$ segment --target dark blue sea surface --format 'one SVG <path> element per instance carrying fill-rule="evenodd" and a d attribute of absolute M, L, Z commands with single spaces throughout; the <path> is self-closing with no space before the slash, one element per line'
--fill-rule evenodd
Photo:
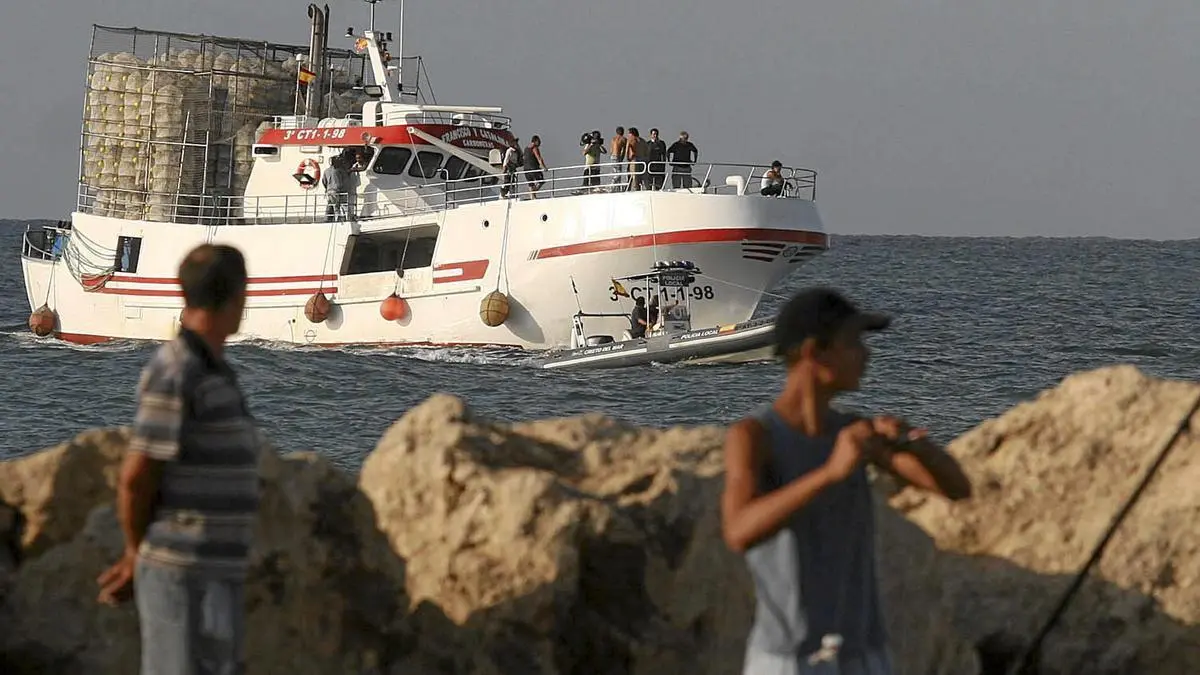
<path fill-rule="evenodd" d="M 823 284 L 840 288 L 862 304 L 894 314 L 893 329 L 870 339 L 874 355 L 861 391 L 847 397 L 845 402 L 864 411 L 898 414 L 927 427 L 944 442 L 1079 370 L 1129 362 L 1154 375 L 1200 380 L 1200 315 L 1194 271 L 1200 267 L 1200 240 L 1163 242 L 1099 239 L 870 237 L 834 236 L 831 250 L 790 277 L 775 293 L 784 295 L 806 285 Z M 424 348 L 376 349 L 301 349 L 268 345 L 237 345 L 228 350 L 255 414 L 277 445 L 285 450 L 317 450 L 345 468 L 356 469 L 388 425 L 430 394 L 443 390 L 464 397 L 475 410 L 508 421 L 597 411 L 645 425 L 729 423 L 774 394 L 782 384 L 782 369 L 776 364 L 653 366 L 594 372 L 544 372 L 533 368 L 527 354 Z M 16 456 L 56 444 L 87 427 L 129 424 L 139 372 L 155 345 L 129 342 L 83 347 L 36 339 L 27 331 L 28 306 L 22 284 L 19 259 L 22 224 L 0 222 L 0 458 Z M 768 316 L 781 300 L 773 298 L 759 312 Z"/>

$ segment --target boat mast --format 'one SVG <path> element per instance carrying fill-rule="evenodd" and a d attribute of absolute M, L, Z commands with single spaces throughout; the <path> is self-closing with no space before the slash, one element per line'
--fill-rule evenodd
<path fill-rule="evenodd" d="M 402 89 L 402 79 L 401 79 L 403 64 L 403 41 L 404 19 L 404 0 L 399 0 L 399 21 L 396 44 L 397 74 L 397 80 L 398 88 Z"/>
<path fill-rule="evenodd" d="M 371 62 L 373 78 L 376 84 L 382 88 L 381 102 L 387 103 L 400 102 L 398 84 L 400 77 L 400 65 L 396 66 L 398 80 L 394 83 L 388 76 L 388 66 L 383 60 L 380 45 L 386 35 L 375 32 L 375 5 L 381 0 L 363 0 L 370 5 L 369 28 L 360 39 L 355 35 L 352 27 L 347 30 L 346 37 L 365 40 L 366 44 L 365 49 L 369 56 Z"/>

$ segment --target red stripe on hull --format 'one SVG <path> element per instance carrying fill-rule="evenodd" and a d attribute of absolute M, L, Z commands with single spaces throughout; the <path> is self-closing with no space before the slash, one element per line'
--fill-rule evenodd
<path fill-rule="evenodd" d="M 94 293 L 127 296 L 152 297 L 183 297 L 182 290 L 169 289 L 115 288 L 106 286 L 88 291 Z M 332 287 L 314 287 L 312 288 L 273 289 L 250 289 L 245 293 L 249 297 L 269 297 L 303 295 L 310 295 L 320 292 L 330 295 L 337 293 L 337 289 Z"/>
<path fill-rule="evenodd" d="M 87 345 L 97 344 L 111 341 L 116 338 L 83 334 L 65 333 L 55 333 L 55 337 L 63 341 L 74 343 L 74 344 Z"/>
<path fill-rule="evenodd" d="M 432 342 L 399 342 L 381 341 L 379 342 L 340 343 L 312 343 L 307 346 L 331 348 L 342 347 L 366 347 L 370 348 L 389 347 L 494 347 L 512 348 L 507 346 L 488 343 Z M 63 341 L 83 345 L 103 344 L 120 338 L 95 335 L 59 332 L 54 334 L 56 338 Z M 139 342 L 158 343 L 165 341 L 152 339 L 136 338 L 128 338 Z M 228 344 L 236 345 L 239 343 L 233 342 Z"/>
<path fill-rule="evenodd" d="M 613 238 L 537 250 L 534 260 L 654 246 L 746 241 L 766 241 L 800 243 L 828 248 L 828 235 L 820 232 L 756 228 L 712 228 Z"/>
<path fill-rule="evenodd" d="M 177 277 L 143 277 L 121 274 L 114 274 L 110 276 L 104 275 L 83 275 L 84 284 L 94 281 L 149 284 L 167 285 L 180 283 Z M 339 276 L 335 274 L 318 275 L 282 276 L 248 277 L 248 284 L 304 283 L 330 281 L 336 281 Z"/>
<path fill-rule="evenodd" d="M 441 264 L 433 268 L 434 273 L 441 271 L 456 269 L 461 270 L 459 274 L 454 276 L 434 277 L 433 284 L 478 280 L 483 278 L 491 262 L 487 260 L 478 260 L 465 262 Z"/>

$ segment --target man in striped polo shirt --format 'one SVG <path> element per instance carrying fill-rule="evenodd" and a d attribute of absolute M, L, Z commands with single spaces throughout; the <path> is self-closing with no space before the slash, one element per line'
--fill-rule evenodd
<path fill-rule="evenodd" d="M 180 265 L 178 274 L 185 301 L 179 336 L 159 348 L 141 374 L 137 411 L 118 486 L 117 509 L 125 537 L 125 555 L 99 578 L 101 601 L 112 605 L 126 600 L 134 589 L 141 628 L 141 675 L 234 675 L 244 672 L 244 588 L 252 530 L 259 502 L 257 466 L 261 443 L 232 370 L 223 357 L 224 342 L 239 329 L 246 296 L 247 275 L 243 255 L 233 247 L 205 244 L 191 251 Z"/>

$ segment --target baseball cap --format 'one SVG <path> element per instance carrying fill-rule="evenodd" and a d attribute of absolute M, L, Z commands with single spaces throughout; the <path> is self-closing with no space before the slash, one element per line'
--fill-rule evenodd
<path fill-rule="evenodd" d="M 801 344 L 809 337 L 830 336 L 838 330 L 849 325 L 856 325 L 863 330 L 875 331 L 886 329 L 891 323 L 891 317 L 880 313 L 863 311 L 838 291 L 823 287 L 804 289 L 792 297 L 777 315 L 775 325 L 775 356 L 782 356 Z"/>

